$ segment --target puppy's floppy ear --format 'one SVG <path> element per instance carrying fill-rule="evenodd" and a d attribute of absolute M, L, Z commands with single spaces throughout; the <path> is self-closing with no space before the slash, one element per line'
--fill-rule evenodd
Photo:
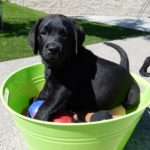
<path fill-rule="evenodd" d="M 29 35 L 28 39 L 29 43 L 33 50 L 34 54 L 37 54 L 39 49 L 38 38 L 38 29 L 40 24 L 42 20 L 42 18 L 38 20 L 32 28 L 30 32 L 29 31 Z"/>
<path fill-rule="evenodd" d="M 75 35 L 74 33 L 75 37 L 75 44 L 76 53 L 77 55 L 78 51 L 81 47 L 85 39 L 85 33 L 82 27 L 78 25 L 75 23 L 74 29 Z"/>

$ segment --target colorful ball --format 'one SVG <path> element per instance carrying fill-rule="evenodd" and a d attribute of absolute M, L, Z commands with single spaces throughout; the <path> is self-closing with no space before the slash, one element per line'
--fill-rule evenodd
<path fill-rule="evenodd" d="M 66 111 L 61 111 L 59 112 L 53 117 L 51 121 L 59 123 L 73 123 L 74 121 L 72 114 Z"/>
<path fill-rule="evenodd" d="M 34 118 L 36 114 L 41 106 L 45 101 L 43 100 L 38 100 L 34 102 L 33 102 L 28 109 L 29 117 Z"/>

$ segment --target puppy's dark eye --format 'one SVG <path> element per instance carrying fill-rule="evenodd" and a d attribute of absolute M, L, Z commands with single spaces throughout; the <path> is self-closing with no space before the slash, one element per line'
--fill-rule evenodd
<path fill-rule="evenodd" d="M 40 34 L 44 36 L 45 35 L 47 35 L 47 31 L 45 30 L 43 30 L 43 32 L 42 30 Z"/>

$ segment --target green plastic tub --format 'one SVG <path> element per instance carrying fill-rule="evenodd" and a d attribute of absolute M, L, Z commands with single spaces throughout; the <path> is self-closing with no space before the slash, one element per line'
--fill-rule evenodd
<path fill-rule="evenodd" d="M 2 85 L 0 94 L 2 101 L 5 106 L 11 113 L 14 119 L 17 126 L 22 134 L 27 145 L 30 150 L 122 150 L 127 142 L 145 109 L 150 103 L 150 85 L 146 81 L 139 77 L 135 75 L 133 75 L 138 83 L 142 88 L 141 95 L 141 99 L 139 107 L 134 111 L 122 117 L 114 119 L 104 121 L 87 123 L 70 123 L 62 124 L 50 122 L 46 122 L 33 119 L 20 115 L 23 109 L 28 106 L 29 100 L 32 97 L 37 96 L 43 85 L 45 80 L 43 76 L 44 68 L 42 64 L 34 64 L 36 65 L 29 66 L 22 69 L 18 70 L 7 78 Z"/>

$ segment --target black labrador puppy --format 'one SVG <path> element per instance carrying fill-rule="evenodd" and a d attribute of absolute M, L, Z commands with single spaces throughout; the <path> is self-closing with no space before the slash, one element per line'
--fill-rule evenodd
<path fill-rule="evenodd" d="M 140 70 L 140 74 L 143 76 L 148 77 L 150 77 L 150 73 L 147 71 L 149 66 L 150 66 L 150 57 L 147 57 L 144 62 Z"/>
<path fill-rule="evenodd" d="M 82 28 L 74 22 L 71 18 L 61 15 L 50 15 L 43 18 L 39 19 L 32 29 L 29 35 L 29 42 L 35 54 L 39 53 L 45 66 L 45 75 L 46 81 L 44 86 L 37 99 L 35 100 L 42 99 L 46 101 L 40 108 L 35 118 L 42 120 L 48 120 L 58 111 L 63 108 L 76 112 L 83 110 L 98 112 L 99 117 L 94 120 L 100 120 L 105 118 L 111 118 L 107 110 L 122 104 L 126 108 L 132 108 L 138 105 L 139 101 L 139 88 L 137 84 L 133 78 L 130 74 L 128 70 L 128 59 L 126 54 L 120 47 L 116 45 L 111 43 L 107 43 L 107 45 L 112 46 L 119 52 L 121 57 L 121 61 L 120 65 L 104 59 L 98 57 L 88 50 L 82 46 L 83 42 L 85 38 L 85 34 Z"/>

